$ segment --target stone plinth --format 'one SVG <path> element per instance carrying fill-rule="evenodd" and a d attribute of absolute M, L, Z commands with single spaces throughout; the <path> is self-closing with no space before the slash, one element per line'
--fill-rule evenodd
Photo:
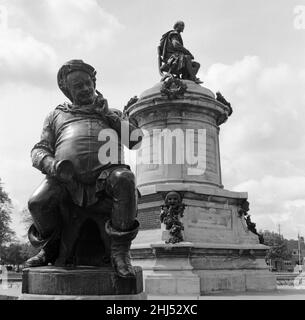
<path fill-rule="evenodd" d="M 258 235 L 249 231 L 243 217 L 238 214 L 240 203 L 247 198 L 247 193 L 233 192 L 226 190 L 197 185 L 179 184 L 168 183 L 146 188 L 144 195 L 148 195 L 150 202 L 140 204 L 140 206 L 150 207 L 157 212 L 163 202 L 162 194 L 172 190 L 178 191 L 184 194 L 183 202 L 187 205 L 182 219 L 184 227 L 183 235 L 186 242 L 182 242 L 172 245 L 166 245 L 160 240 L 165 240 L 165 232 L 161 233 L 163 228 L 157 232 L 152 230 L 144 230 L 140 232 L 133 246 L 131 251 L 135 264 L 142 266 L 145 284 L 145 291 L 150 294 L 161 295 L 174 295 L 183 294 L 183 290 L 190 290 L 194 292 L 194 276 L 199 277 L 200 289 L 200 295 L 221 291 L 264 291 L 276 289 L 276 278 L 269 270 L 264 258 L 268 247 L 259 243 Z M 182 269 L 178 270 L 180 262 L 171 252 L 177 251 L 179 246 L 187 245 L 188 251 L 184 250 L 182 256 L 180 255 Z M 189 277 L 193 281 L 186 282 L 184 287 L 180 285 L 184 275 L 184 271 L 187 271 Z M 160 250 L 155 250 L 158 246 L 162 248 L 163 253 L 168 252 L 166 259 L 159 254 Z M 157 270 L 161 264 L 162 270 Z M 164 285 L 166 280 L 169 285 Z M 170 248 L 167 252 L 164 248 Z M 181 276 L 181 281 L 177 280 Z M 173 264 L 176 268 L 172 268 Z"/>
<path fill-rule="evenodd" d="M 249 231 L 243 217 L 239 216 L 238 212 L 240 205 L 247 197 L 247 193 L 243 192 L 233 192 L 219 188 L 213 188 L 202 185 L 193 185 L 182 183 L 168 183 L 166 184 L 158 184 L 141 188 L 142 196 L 145 200 L 140 202 L 138 208 L 145 213 L 148 211 L 153 212 L 158 216 L 160 213 L 160 207 L 164 202 L 164 194 L 173 190 L 183 193 L 183 202 L 186 206 L 182 220 L 184 227 L 184 240 L 194 243 L 215 243 L 238 244 L 259 244 L 258 236 Z M 140 241 L 139 237 L 136 241 Z M 162 239 L 156 239 L 157 241 Z"/>
<path fill-rule="evenodd" d="M 268 247 L 260 244 L 237 245 L 215 244 L 210 243 L 202 244 L 196 244 L 188 242 L 182 242 L 178 244 L 166 244 L 159 242 L 151 245 L 147 244 L 137 245 L 133 245 L 132 252 L 133 262 L 142 266 L 143 270 L 145 285 L 145 292 L 151 295 L 190 295 L 195 296 L 227 291 L 237 292 L 256 291 L 267 291 L 276 289 L 276 279 L 274 275 L 270 273 L 264 259 Z"/>
<path fill-rule="evenodd" d="M 219 102 L 211 91 L 191 81 L 172 79 L 167 83 L 161 82 L 141 94 L 139 100 L 129 108 L 129 114 L 134 117 L 145 134 L 142 148 L 138 151 L 136 170 L 138 187 L 142 196 L 139 201 L 138 216 L 142 226 L 142 230 L 133 245 L 131 250 L 134 262 L 142 267 L 145 280 L 145 292 L 157 295 L 175 295 L 184 294 L 183 290 L 205 294 L 218 291 L 274 290 L 276 286 L 275 276 L 269 271 L 264 259 L 268 247 L 259 243 L 258 235 L 250 231 L 245 220 L 246 209 L 244 209 L 248 196 L 246 192 L 234 192 L 224 189 L 222 184 L 219 143 L 220 125 L 226 121 L 231 113 L 230 107 Z M 185 208 L 181 221 L 184 227 L 183 233 L 184 241 L 173 245 L 166 245 L 161 240 L 166 239 L 166 233 L 162 232 L 160 222 L 157 223 L 166 194 L 171 191 L 179 192 Z M 154 238 L 145 234 L 152 232 L 148 228 L 157 230 Z M 151 220 L 149 224 L 144 224 L 147 219 Z M 157 221 L 153 227 L 151 221 Z M 185 275 L 190 281 L 184 281 Z M 174 253 L 180 252 L 179 258 Z M 189 136 L 192 130 L 193 136 Z"/>
<path fill-rule="evenodd" d="M 35 296 L 43 298 L 45 296 L 55 296 L 64 298 L 69 295 L 73 299 L 78 299 L 91 297 L 93 300 L 97 295 L 101 300 L 104 296 L 105 300 L 110 297 L 122 296 L 123 300 L 127 295 L 130 299 L 133 295 L 140 296 L 143 291 L 142 269 L 139 267 L 135 267 L 136 274 L 136 278 L 121 278 L 116 275 L 114 271 L 110 268 L 81 267 L 73 268 L 64 268 L 47 266 L 49 267 L 40 267 L 24 269 L 23 273 L 22 288 L 23 298 Z"/>
<path fill-rule="evenodd" d="M 229 117 L 229 108 L 216 100 L 214 94 L 208 89 L 187 80 L 181 81 L 187 87 L 184 95 L 172 100 L 162 93 L 162 83 L 157 84 L 142 94 L 137 102 L 129 108 L 129 114 L 137 120 L 141 128 L 145 133 L 141 149 L 137 153 L 137 163 L 136 167 L 137 183 L 142 196 L 139 202 L 139 218 L 142 228 L 153 227 L 157 228 L 161 226 L 155 218 L 159 213 L 159 206 L 163 199 L 161 194 L 157 194 L 152 190 L 157 186 L 163 185 L 170 191 L 167 184 L 182 184 L 188 187 L 203 186 L 222 189 L 221 171 L 219 147 L 219 126 Z M 150 219 L 146 227 L 145 219 Z"/>
<path fill-rule="evenodd" d="M 181 81 L 188 87 L 182 98 L 173 99 L 169 99 L 160 92 L 163 83 L 158 83 L 152 88 L 144 92 L 140 97 L 137 103 L 131 106 L 128 113 L 137 120 L 142 130 L 146 130 L 148 133 L 143 141 L 141 150 L 138 153 L 136 170 L 138 187 L 148 186 L 157 184 L 170 182 L 197 183 L 213 186 L 222 187 L 219 150 L 219 125 L 227 119 L 229 111 L 227 107 L 215 100 L 214 95 L 210 90 L 187 80 Z M 153 134 L 156 139 L 160 141 L 163 133 L 158 131 L 166 129 L 170 130 L 174 136 L 178 136 L 179 142 L 175 144 L 175 139 L 172 140 L 174 144 L 171 144 L 174 162 L 167 164 L 163 157 L 169 152 L 168 147 L 161 147 L 153 150 L 150 143 L 146 143 L 147 139 L 152 141 L 151 135 Z M 198 163 L 194 165 L 191 160 L 187 158 L 190 152 L 187 146 L 191 144 L 187 134 L 187 130 L 194 130 L 194 136 L 195 144 L 198 144 L 199 129 L 203 130 L 206 143 L 199 144 L 200 149 Z M 147 154 L 151 160 L 153 159 L 161 159 L 160 163 L 154 163 L 159 161 L 151 161 L 152 163 L 140 163 L 143 158 L 147 159 Z"/>
<path fill-rule="evenodd" d="M 152 267 L 152 272 L 148 274 L 145 281 L 146 293 L 152 295 L 171 295 L 194 296 L 200 295 L 200 280 L 199 276 L 193 273 L 193 268 L 190 263 L 189 259 L 192 245 L 185 243 L 177 245 L 155 244 L 151 246 L 155 259 L 154 263 Z"/>
<path fill-rule="evenodd" d="M 100 296 L 96 295 L 87 295 L 89 296 L 81 295 L 42 295 L 26 294 L 22 294 L 19 298 L 18 300 L 129 300 L 144 300 L 148 299 L 146 293 L 142 292 L 142 293 L 130 295 L 104 295 Z"/>

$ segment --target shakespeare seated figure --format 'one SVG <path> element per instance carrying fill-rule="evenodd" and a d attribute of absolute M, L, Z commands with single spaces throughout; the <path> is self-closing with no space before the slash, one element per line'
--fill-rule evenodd
<path fill-rule="evenodd" d="M 200 66 L 199 62 L 194 61 L 194 57 L 189 50 L 186 49 L 183 45 L 183 41 L 181 36 L 181 32 L 183 32 L 185 26 L 183 21 L 177 21 L 174 26 L 174 30 L 171 30 L 164 34 L 163 35 L 160 41 L 160 45 L 158 46 L 159 68 L 160 72 L 164 79 L 170 75 L 175 76 L 179 78 L 191 80 L 197 83 L 203 83 L 196 76 Z M 168 73 L 163 76 L 163 72 Z"/>
<path fill-rule="evenodd" d="M 90 261 L 90 253 L 96 245 L 96 230 L 103 241 L 105 262 L 109 259 L 118 275 L 122 277 L 133 277 L 135 274 L 130 261 L 129 251 L 131 243 L 138 231 L 139 224 L 136 219 L 137 209 L 137 192 L 134 175 L 124 161 L 123 146 L 127 145 L 130 149 L 138 147 L 141 139 L 141 133 L 135 120 L 129 118 L 120 111 L 108 108 L 107 100 L 96 90 L 96 70 L 81 60 L 71 60 L 60 68 L 57 78 L 59 87 L 72 102 L 59 105 L 49 114 L 44 122 L 41 139 L 33 148 L 31 154 L 33 166 L 46 175 L 45 179 L 29 200 L 28 207 L 33 219 L 33 224 L 29 230 L 29 238 L 33 246 L 41 246 L 40 252 L 26 262 L 26 267 L 46 266 L 50 263 L 57 265 L 77 264 L 98 265 L 102 262 Z M 87 229 L 87 246 L 76 247 L 82 236 L 81 231 Z M 137 133 L 135 141 L 130 141 L 131 133 Z M 114 134 L 113 138 L 105 139 L 109 132 Z M 109 150 L 114 152 L 115 156 L 107 154 Z M 75 260 L 77 254 L 84 256 Z"/>

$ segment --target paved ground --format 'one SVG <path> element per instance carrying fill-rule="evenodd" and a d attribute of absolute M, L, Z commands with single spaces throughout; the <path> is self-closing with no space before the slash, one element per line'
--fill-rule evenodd
<path fill-rule="evenodd" d="M 0 300 L 6 300 L 10 298 L 11 297 L 15 297 L 17 298 L 21 293 L 21 282 L 17 283 L 0 285 Z"/>
<path fill-rule="evenodd" d="M 274 292 L 256 292 L 234 293 L 221 293 L 210 295 L 195 297 L 174 297 L 148 296 L 148 300 L 160 299 L 163 300 L 305 300 L 305 289 L 279 289 Z"/>
<path fill-rule="evenodd" d="M 201 296 L 148 296 L 148 300 L 305 300 L 305 287 L 298 289 L 299 288 L 283 287 L 279 287 L 276 291 L 272 292 L 256 292 L 234 293 L 224 293 L 224 292 L 211 295 Z M 11 297 L 16 299 L 21 293 L 21 285 L 14 284 L 13 286 L 6 289 L 0 286 L 0 300 L 5 300 Z"/>
<path fill-rule="evenodd" d="M 216 293 L 212 295 L 198 296 L 148 296 L 148 300 L 305 300 L 305 282 L 303 285 L 302 281 L 296 281 L 301 277 L 297 275 L 293 282 L 288 286 L 278 286 L 278 290 L 271 292 L 261 292 L 225 293 L 227 292 Z M 2 286 L 0 282 L 0 300 L 12 299 L 13 298 L 17 299 L 21 292 L 21 282 L 9 282 L 3 285 Z M 21 278 L 21 273 L 9 273 L 9 279 L 17 278 Z M 153 237 L 153 235 L 148 233 L 144 236 L 147 236 Z"/>

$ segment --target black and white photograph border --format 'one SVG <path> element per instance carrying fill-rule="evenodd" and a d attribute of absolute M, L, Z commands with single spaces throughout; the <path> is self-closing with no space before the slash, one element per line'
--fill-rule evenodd
<path fill-rule="evenodd" d="M 289 300 L 305 300 L 305 134 L 302 115 L 305 105 L 305 0 L 196 0 L 189 2 L 181 0 L 0 0 L 0 285 L 0 300 Z M 108 310 L 110 315 L 127 313 L 117 305 Z M 185 304 L 180 311 L 196 313 L 192 303 Z M 174 316 L 177 306 L 159 311 Z M 135 308 L 133 317 L 144 312 Z"/>

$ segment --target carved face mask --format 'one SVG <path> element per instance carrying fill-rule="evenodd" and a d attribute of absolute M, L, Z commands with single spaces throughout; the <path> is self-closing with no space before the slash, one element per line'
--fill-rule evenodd
<path fill-rule="evenodd" d="M 175 192 L 171 192 L 167 194 L 165 201 L 166 204 L 171 206 L 175 206 L 179 204 L 181 200 L 179 194 Z"/>

